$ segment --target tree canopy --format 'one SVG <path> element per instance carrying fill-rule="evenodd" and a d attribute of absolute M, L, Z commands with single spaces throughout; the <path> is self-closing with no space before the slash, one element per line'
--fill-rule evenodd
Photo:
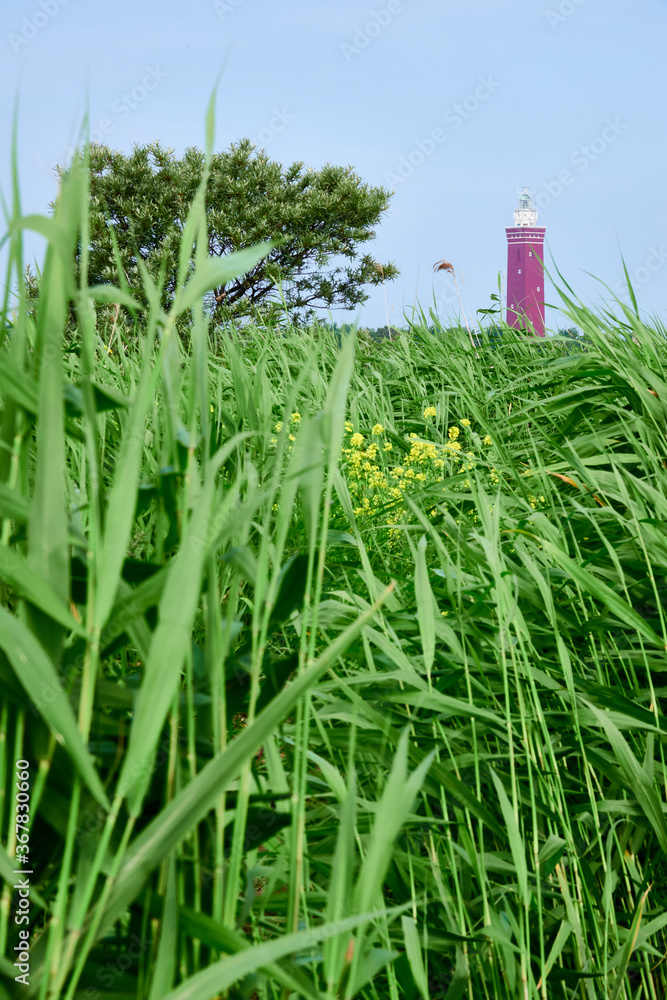
<path fill-rule="evenodd" d="M 293 318 L 311 317 L 315 308 L 354 308 L 369 298 L 363 287 L 394 278 L 400 273 L 393 263 L 380 264 L 369 254 L 360 254 L 359 246 L 375 238 L 374 227 L 388 207 L 391 192 L 364 183 L 351 167 L 327 165 L 317 171 L 297 161 L 285 169 L 246 139 L 212 156 L 205 200 L 207 217 L 209 254 L 220 256 L 275 238 L 282 242 L 246 274 L 215 290 L 206 302 L 218 320 L 269 314 L 284 302 Z M 155 278 L 163 270 L 165 306 L 175 291 L 180 240 L 188 213 L 204 171 L 204 153 L 191 147 L 179 158 L 158 143 L 135 146 L 130 156 L 95 143 L 90 149 L 91 209 L 89 283 L 118 282 L 111 231 L 115 237 L 124 271 L 135 296 L 141 297 L 142 284 L 138 260 L 142 261 Z"/>

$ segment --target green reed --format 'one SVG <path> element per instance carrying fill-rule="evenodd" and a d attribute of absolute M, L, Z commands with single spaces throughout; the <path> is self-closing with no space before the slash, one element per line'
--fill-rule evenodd
<path fill-rule="evenodd" d="M 87 179 L 85 158 L 64 179 L 53 217 L 22 217 L 17 195 L 8 222 L 10 272 L 20 297 L 1 317 L 0 606 L 0 937 L 1 996 L 64 997 L 424 997 L 660 997 L 665 995 L 666 784 L 664 736 L 667 469 L 665 463 L 665 331 L 618 302 L 593 315 L 562 282 L 563 309 L 587 336 L 583 346 L 552 337 L 540 344 L 506 329 L 500 341 L 416 322 L 395 340 L 374 344 L 359 334 L 338 339 L 325 325 L 216 329 L 201 310 L 202 294 L 262 259 L 268 244 L 213 263 L 206 258 L 203 185 L 184 232 L 179 289 L 167 314 L 151 274 L 142 276 L 152 308 L 143 316 L 124 285 L 91 287 L 74 266 L 76 245 L 87 240 Z M 30 986 L 14 982 L 16 833 L 15 760 L 30 761 Z M 49 239 L 36 305 L 22 296 L 22 232 L 33 228 Z"/>

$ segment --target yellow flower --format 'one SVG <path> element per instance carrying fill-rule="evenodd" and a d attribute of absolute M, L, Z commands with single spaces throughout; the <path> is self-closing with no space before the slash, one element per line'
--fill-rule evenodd
<path fill-rule="evenodd" d="M 352 432 L 353 430 L 353 424 L 349 421 L 345 421 L 345 431 L 348 432 Z"/>
<path fill-rule="evenodd" d="M 471 423 L 469 419 L 465 418 L 460 421 L 460 422 L 463 427 L 470 427 Z"/>
<path fill-rule="evenodd" d="M 361 447 L 364 441 L 363 435 L 357 432 L 352 436 L 350 444 L 354 447 Z"/>
<path fill-rule="evenodd" d="M 436 415 L 436 411 L 435 407 L 429 406 L 423 411 L 424 418 L 435 417 Z"/>
<path fill-rule="evenodd" d="M 383 446 L 383 450 L 387 452 L 392 450 L 393 446 L 391 442 L 387 441 L 388 442 L 385 442 Z"/>
<path fill-rule="evenodd" d="M 282 430 L 283 424 L 282 420 L 276 423 L 275 427 L 275 431 L 278 433 Z"/>
<path fill-rule="evenodd" d="M 448 435 L 451 440 L 456 440 L 460 433 L 458 426 L 451 426 L 448 431 Z"/>
<path fill-rule="evenodd" d="M 295 441 L 295 437 L 294 435 L 290 433 L 289 435 L 289 439 L 291 442 Z"/>
<path fill-rule="evenodd" d="M 376 423 L 372 429 L 372 434 L 377 436 L 384 433 L 384 427 L 380 423 Z"/>
<path fill-rule="evenodd" d="M 457 440 L 452 440 L 451 443 L 445 446 L 445 450 L 450 450 L 461 451 L 461 445 Z"/>
<path fill-rule="evenodd" d="M 300 423 L 301 419 L 301 414 L 297 412 L 293 412 L 291 416 L 291 422 L 296 424 Z"/>
<path fill-rule="evenodd" d="M 483 440 L 483 443 L 490 446 L 493 443 L 491 437 L 488 435 L 486 435 Z"/>
<path fill-rule="evenodd" d="M 214 408 L 212 404 L 210 407 L 210 412 L 214 412 Z"/>

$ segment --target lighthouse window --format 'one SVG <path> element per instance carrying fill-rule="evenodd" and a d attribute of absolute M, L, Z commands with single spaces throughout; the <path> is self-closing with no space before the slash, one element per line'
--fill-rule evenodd
<path fill-rule="evenodd" d="M 533 256 L 533 252 L 531 251 L 529 251 L 529 256 L 533 257 L 531 256 Z"/>
<path fill-rule="evenodd" d="M 518 269 L 518 274 L 521 274 L 522 273 L 521 268 Z"/>
<path fill-rule="evenodd" d="M 539 292 L 541 290 L 539 285 L 538 287 L 537 285 L 537 291 Z"/>

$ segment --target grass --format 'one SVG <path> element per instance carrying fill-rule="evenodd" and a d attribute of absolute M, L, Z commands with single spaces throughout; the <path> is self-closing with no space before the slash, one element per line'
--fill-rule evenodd
<path fill-rule="evenodd" d="M 595 315 L 562 283 L 563 309 L 587 337 L 583 347 L 554 337 L 538 344 L 507 330 L 500 344 L 456 328 L 429 333 L 423 316 L 394 340 L 373 344 L 353 334 L 340 341 L 327 327 L 211 331 L 198 307 L 203 291 L 259 259 L 265 247 L 211 265 L 202 255 L 203 211 L 195 205 L 184 239 L 180 292 L 167 315 L 154 288 L 150 315 L 133 324 L 131 290 L 75 284 L 72 252 L 88 221 L 85 164 L 64 182 L 53 219 L 22 218 L 17 193 L 8 223 L 11 279 L 23 273 L 21 232 L 32 227 L 50 236 L 34 317 L 23 300 L 2 318 L 0 461 L 0 876 L 0 996 L 40 998 L 381 998 L 663 998 L 667 992 L 667 846 L 664 702 L 667 667 L 663 600 L 667 576 L 665 428 L 667 342 L 661 324 L 647 325 L 619 302 Z M 29 761 L 30 985 L 15 982 L 18 898 L 12 891 L 24 837 L 17 834 L 16 761 Z M 190 315 L 188 342 L 177 334 Z"/>

